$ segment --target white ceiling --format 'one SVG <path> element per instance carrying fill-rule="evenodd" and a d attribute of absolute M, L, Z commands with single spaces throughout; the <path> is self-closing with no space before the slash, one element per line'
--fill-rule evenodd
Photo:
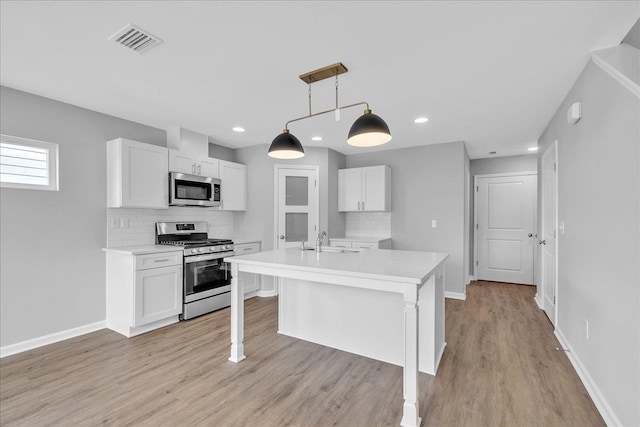
<path fill-rule="evenodd" d="M 0 74 L 1 84 L 163 129 L 176 125 L 209 135 L 222 145 L 234 148 L 271 142 L 288 120 L 308 114 L 307 85 L 297 78 L 300 74 L 340 61 L 350 70 L 339 78 L 341 105 L 367 100 L 374 112 L 383 117 L 391 129 L 393 141 L 376 149 L 381 150 L 464 140 L 471 158 L 487 157 L 490 150 L 501 156 L 527 153 L 526 147 L 533 146 L 588 60 L 590 50 L 619 44 L 640 15 L 639 1 L 449 2 L 352 1 L 346 2 L 245 2 L 93 1 L 71 2 L 1 1 Z M 348 155 L 374 149 L 348 147 L 345 140 L 349 127 L 362 110 L 358 107 L 343 111 L 340 123 L 331 114 L 294 123 L 289 127 L 305 146 L 327 146 Z M 129 22 L 163 39 L 164 43 L 142 56 L 106 39 Z M 334 79 L 312 84 L 314 112 L 335 107 Z M 427 116 L 430 122 L 420 125 L 412 123 L 417 116 Z M 247 128 L 242 134 L 231 131 L 235 125 Z M 320 142 L 310 141 L 315 134 L 325 138 Z"/>

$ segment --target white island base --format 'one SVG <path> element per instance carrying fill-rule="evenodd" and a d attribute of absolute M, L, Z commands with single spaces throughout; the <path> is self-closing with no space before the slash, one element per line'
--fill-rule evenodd
<path fill-rule="evenodd" d="M 244 310 L 243 285 L 237 279 L 239 271 L 282 277 L 279 304 L 279 329 L 281 333 L 398 365 L 403 366 L 403 414 L 400 426 L 420 426 L 418 394 L 418 370 L 434 375 L 444 348 L 444 261 L 448 254 L 424 252 L 387 250 L 370 250 L 357 253 L 313 252 L 288 249 L 227 258 L 231 265 L 231 361 L 237 363 L 244 359 Z"/>
<path fill-rule="evenodd" d="M 404 367 L 404 313 L 403 294 L 357 288 L 300 280 L 284 278 L 280 280 L 278 333 Z M 444 340 L 444 292 L 441 279 L 434 274 L 419 290 L 418 331 L 419 362 L 419 372 L 435 375 L 446 344 Z"/>

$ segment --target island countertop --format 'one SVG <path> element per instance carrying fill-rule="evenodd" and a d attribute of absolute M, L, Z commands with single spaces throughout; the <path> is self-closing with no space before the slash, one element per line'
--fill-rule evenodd
<path fill-rule="evenodd" d="M 339 275 L 407 283 L 421 284 L 449 255 L 444 253 L 413 251 L 374 249 L 353 253 L 331 252 L 317 252 L 309 250 L 302 251 L 298 248 L 291 248 L 225 258 L 226 262 L 277 268 L 281 267 L 291 270 L 335 274 Z"/>

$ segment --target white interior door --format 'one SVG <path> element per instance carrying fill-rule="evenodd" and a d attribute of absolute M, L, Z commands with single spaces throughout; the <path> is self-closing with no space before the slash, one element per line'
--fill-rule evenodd
<path fill-rule="evenodd" d="M 477 268 L 477 279 L 522 284 L 533 284 L 534 225 L 537 179 L 534 173 L 524 175 L 485 177 L 480 176 L 476 178 Z"/>
<path fill-rule="evenodd" d="M 542 235 L 539 243 L 542 248 L 542 282 L 543 308 L 553 325 L 555 325 L 556 301 L 556 291 L 557 287 L 556 274 L 557 269 L 556 254 L 557 214 L 556 216 L 557 191 L 556 148 L 554 143 L 544 154 L 542 158 Z"/>
<path fill-rule="evenodd" d="M 306 168 L 298 168 L 278 167 L 277 210 L 277 241 L 276 245 L 277 249 L 301 245 L 301 241 L 306 241 L 310 245 L 314 244 L 318 228 L 318 197 L 317 178 L 318 172 L 316 167 Z"/>

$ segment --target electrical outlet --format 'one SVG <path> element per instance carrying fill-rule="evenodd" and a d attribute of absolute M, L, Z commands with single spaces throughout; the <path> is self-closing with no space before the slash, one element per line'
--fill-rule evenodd
<path fill-rule="evenodd" d="M 431 224 L 432 228 L 436 228 L 437 226 L 437 222 L 436 220 L 432 220 Z"/>
<path fill-rule="evenodd" d="M 588 341 L 589 339 L 589 324 L 588 320 L 585 319 L 584 321 L 585 327 L 585 337 Z"/>
<path fill-rule="evenodd" d="M 111 218 L 110 224 L 110 228 L 115 229 L 115 228 L 119 228 L 119 222 L 118 218 Z"/>
<path fill-rule="evenodd" d="M 560 234 L 564 235 L 565 233 L 565 223 L 564 221 L 560 221 L 558 225 L 559 230 Z"/>

